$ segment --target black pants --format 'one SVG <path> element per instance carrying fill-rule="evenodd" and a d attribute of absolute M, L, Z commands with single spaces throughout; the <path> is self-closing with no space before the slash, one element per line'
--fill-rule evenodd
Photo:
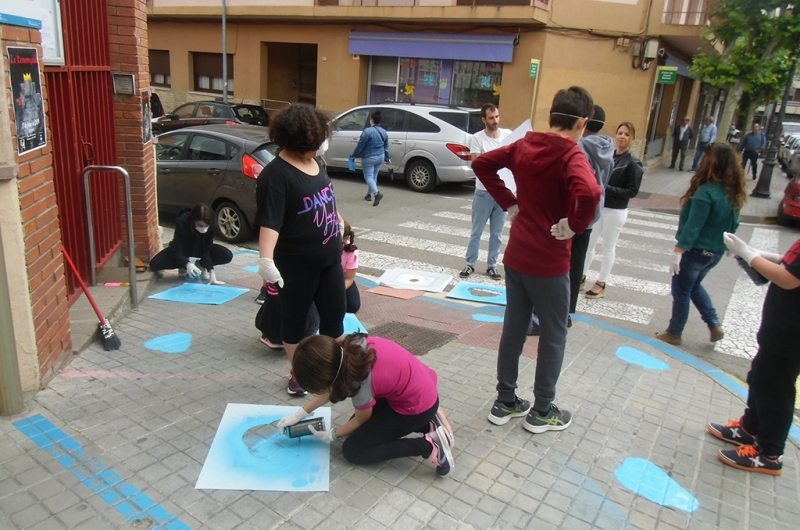
<path fill-rule="evenodd" d="M 758 152 L 756 151 L 745 150 L 742 154 L 742 165 L 743 169 L 745 168 L 748 160 L 751 162 L 751 167 L 754 181 L 757 177 L 757 170 Z"/>
<path fill-rule="evenodd" d="M 260 308 L 255 318 L 255 327 L 261 331 L 262 337 L 266 337 L 272 344 L 283 344 L 282 334 L 281 336 L 282 314 L 281 303 L 280 299 L 281 289 L 277 284 L 265 284 L 261 292 L 265 294 L 265 299 L 264 303 Z M 306 318 L 304 336 L 309 336 L 314 334 L 319 327 L 320 318 L 316 306 L 312 301 L 311 306 Z"/>
<path fill-rule="evenodd" d="M 767 456 L 783 455 L 786 440 L 793 421 L 794 408 L 796 396 L 796 381 L 800 372 L 800 357 L 795 346 L 786 345 L 785 349 L 779 352 L 777 348 L 760 346 L 747 377 L 747 382 L 749 387 L 747 405 L 742 420 L 744 429 L 755 437 L 759 445 Z"/>
<path fill-rule="evenodd" d="M 164 249 L 151 259 L 149 266 L 152 271 L 183 268 L 184 264 L 179 262 L 175 257 L 172 249 L 168 247 Z M 211 264 L 204 259 L 199 259 L 199 266 L 209 270 L 213 270 L 214 266 L 230 263 L 233 257 L 232 252 L 225 247 L 217 244 L 213 244 L 210 250 Z"/>
<path fill-rule="evenodd" d="M 680 158 L 679 169 L 683 171 L 687 149 L 688 145 L 681 145 L 677 141 L 673 145 L 672 158 L 670 167 L 674 169 L 677 158 L 680 153 Z"/>
<path fill-rule="evenodd" d="M 360 309 L 361 303 L 360 294 L 358 290 L 355 280 L 352 285 L 346 290 L 346 313 L 356 313 Z"/>
<path fill-rule="evenodd" d="M 342 447 L 342 454 L 347 461 L 357 465 L 368 465 L 396 458 L 418 456 L 428 458 L 432 451 L 432 446 L 424 437 L 402 438 L 412 433 L 427 434 L 430 430 L 430 423 L 438 408 L 438 401 L 428 410 L 413 416 L 402 415 L 393 410 L 385 399 L 378 399 L 373 409 L 371 418 L 346 438 Z"/>
<path fill-rule="evenodd" d="M 570 261 L 570 296 L 569 313 L 575 313 L 578 297 L 580 293 L 580 287 L 581 279 L 584 274 L 584 263 L 588 247 L 592 229 L 587 229 L 581 234 L 576 234 L 572 239 L 572 245 Z"/>

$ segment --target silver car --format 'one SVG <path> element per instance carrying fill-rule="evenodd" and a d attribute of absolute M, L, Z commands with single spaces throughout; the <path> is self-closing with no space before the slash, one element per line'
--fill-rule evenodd
<path fill-rule="evenodd" d="M 412 190 L 420 192 L 430 192 L 441 182 L 474 182 L 475 176 L 470 166 L 469 142 L 473 133 L 483 129 L 479 109 L 445 105 L 405 103 L 382 103 L 356 107 L 338 116 L 331 125 L 332 135 L 325 157 L 330 169 L 348 170 L 348 159 L 355 149 L 363 130 L 368 127 L 370 115 L 377 110 L 381 111 L 381 125 L 388 133 L 391 164 L 384 164 L 381 168 L 381 174 L 386 174 L 391 170 L 394 175 L 402 175 Z M 360 159 L 356 165 L 360 169 Z"/>

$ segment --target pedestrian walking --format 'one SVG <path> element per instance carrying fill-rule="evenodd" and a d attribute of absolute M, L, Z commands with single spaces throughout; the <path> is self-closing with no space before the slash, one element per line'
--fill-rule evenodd
<path fill-rule="evenodd" d="M 497 281 L 503 278 L 496 269 L 502 240 L 502 233 L 507 213 L 497 203 L 480 180 L 475 181 L 475 190 L 472 206 L 472 230 L 466 253 L 466 265 L 459 275 L 462 278 L 468 278 L 474 271 L 478 256 L 481 238 L 485 226 L 488 220 L 490 227 L 490 235 L 486 274 Z M 496 105 L 488 103 L 481 106 L 481 119 L 484 125 L 484 129 L 475 133 L 470 141 L 470 153 L 473 161 L 481 155 L 501 146 L 503 141 L 512 131 L 508 129 L 502 129 L 499 125 L 499 111 Z M 513 193 L 517 190 L 512 174 L 503 179 L 505 184 Z"/>
<path fill-rule="evenodd" d="M 368 187 L 368 192 L 364 200 L 373 201 L 373 206 L 378 206 L 384 195 L 377 189 L 377 179 L 380 168 L 383 163 L 391 163 L 387 131 L 380 127 L 381 119 L 381 110 L 372 113 L 369 120 L 370 126 L 364 129 L 355 150 L 349 159 L 361 158 L 363 175 Z"/>
<path fill-rule="evenodd" d="M 699 169 L 692 178 L 688 189 L 681 199 L 682 205 L 676 237 L 677 242 L 670 267 L 672 275 L 671 290 L 673 299 L 671 319 L 666 331 L 656 333 L 654 337 L 673 345 L 681 345 L 682 333 L 688 320 L 690 303 L 694 304 L 709 329 L 711 342 L 720 341 L 725 335 L 712 302 L 702 283 L 707 274 L 718 264 L 725 250 L 723 232 L 735 232 L 739 225 L 739 211 L 746 201 L 746 192 L 744 174 L 738 163 L 734 149 L 725 143 L 714 144 L 703 158 Z"/>
<path fill-rule="evenodd" d="M 690 119 L 688 116 L 683 119 L 682 125 L 676 125 L 672 133 L 672 157 L 669 169 L 675 169 L 676 161 L 680 154 L 679 170 L 683 171 L 686 153 L 690 141 L 694 136 L 694 132 L 690 124 Z"/>
<path fill-rule="evenodd" d="M 281 304 L 281 339 L 290 362 L 297 344 L 306 336 L 305 324 L 312 301 L 317 305 L 320 334 L 336 338 L 342 337 L 345 311 L 344 273 L 341 264 L 342 243 L 340 223 L 333 186 L 322 164 L 315 159 L 317 150 L 329 133 L 329 117 L 319 110 L 303 103 L 285 108 L 272 119 L 268 136 L 282 149 L 260 174 L 257 183 L 257 209 L 255 226 L 259 226 L 259 273 L 266 282 L 279 285 L 283 289 L 279 297 Z M 291 376 L 286 391 L 291 395 L 303 395 L 303 390 Z"/>
<path fill-rule="evenodd" d="M 301 385 L 315 394 L 310 402 L 276 423 L 279 429 L 296 424 L 328 402 L 337 403 L 350 397 L 355 410 L 350 420 L 337 428 L 329 425 L 322 432 L 309 427 L 314 437 L 323 441 L 343 441 L 342 454 L 347 461 L 357 465 L 369 465 L 397 458 L 420 456 L 434 463 L 439 476 L 447 475 L 454 467 L 452 448 L 455 442 L 452 430 L 439 404 L 436 372 L 398 344 L 387 339 L 359 334 L 346 335 L 339 341 L 323 336 L 314 336 L 304 339 L 297 347 L 292 362 L 293 370 Z M 405 437 L 416 432 L 424 436 Z"/>
<path fill-rule="evenodd" d="M 759 157 L 766 147 L 766 138 L 758 123 L 753 123 L 751 130 L 740 143 L 740 149 L 742 153 L 742 168 L 746 168 L 748 160 L 750 163 L 753 177 L 753 181 L 757 179 L 757 162 Z"/>
<path fill-rule="evenodd" d="M 800 354 L 796 346 L 800 340 L 800 262 L 800 239 L 783 256 L 751 248 L 735 235 L 726 233 L 723 238 L 726 247 L 771 282 L 768 288 L 762 311 L 761 325 L 757 334 L 758 350 L 747 376 L 748 394 L 746 407 L 740 419 L 729 421 L 726 425 L 709 423 L 707 427 L 710 433 L 722 440 L 738 445 L 737 449 L 720 450 L 718 456 L 723 463 L 742 470 L 775 475 L 782 474 L 784 448 L 793 419 L 796 395 L 796 383 L 800 370 Z"/>
<path fill-rule="evenodd" d="M 713 122 L 713 120 L 710 116 L 705 118 L 704 125 L 701 129 L 695 154 L 692 165 L 691 171 L 696 171 L 701 158 L 707 146 L 715 142 L 717 134 L 717 127 Z"/>
<path fill-rule="evenodd" d="M 571 413 L 554 405 L 557 383 L 562 365 L 566 341 L 569 299 L 570 238 L 576 233 L 582 233 L 593 220 L 601 192 L 586 156 L 576 144 L 593 112 L 592 96 L 583 88 L 572 87 L 556 93 L 550 111 L 548 132 L 528 132 L 522 139 L 484 154 L 473 161 L 473 171 L 497 203 L 506 210 L 512 223 L 507 250 L 503 258 L 506 274 L 507 303 L 498 353 L 497 396 L 489 415 L 489 422 L 504 426 L 511 418 L 527 416 L 522 427 L 533 433 L 567 429 L 571 421 Z M 516 396 L 519 363 L 534 305 L 543 329 L 539 340 L 533 404 Z M 516 196 L 505 184 L 497 173 L 502 167 L 511 170 L 518 186 Z"/>
<path fill-rule="evenodd" d="M 734 138 L 737 132 L 737 128 L 735 123 L 731 123 L 731 124 L 728 130 L 728 134 L 726 140 L 730 144 Z"/>
<path fill-rule="evenodd" d="M 584 266 L 584 270 L 589 270 L 595 254 L 595 248 L 602 235 L 602 259 L 598 278 L 591 288 L 583 294 L 588 299 L 604 298 L 606 294 L 606 282 L 615 262 L 617 241 L 624 225 L 627 220 L 629 200 L 637 195 L 640 187 L 644 170 L 641 161 L 629 151 L 635 136 L 635 128 L 631 122 L 623 122 L 617 127 L 615 136 L 616 148 L 614 155 L 614 166 L 605 189 L 604 208 L 590 235 Z M 586 282 L 584 276 L 581 283 Z"/>

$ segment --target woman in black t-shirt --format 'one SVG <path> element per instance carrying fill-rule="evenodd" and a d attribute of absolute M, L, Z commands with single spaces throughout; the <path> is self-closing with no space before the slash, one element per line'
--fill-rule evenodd
<path fill-rule="evenodd" d="M 306 336 L 305 323 L 312 301 L 316 304 L 320 317 L 319 333 L 338 339 L 342 335 L 345 310 L 344 276 L 341 264 L 342 242 L 340 223 L 332 184 L 324 168 L 315 158 L 316 151 L 329 134 L 328 116 L 311 106 L 300 104 L 288 107 L 275 116 L 269 127 L 269 136 L 281 149 L 280 153 L 259 175 L 257 185 L 257 205 L 256 224 L 259 228 L 259 273 L 265 281 L 282 286 L 280 298 L 282 316 L 281 335 L 286 353 L 291 362 L 297 344 Z M 307 394 L 291 376 L 287 390 L 290 395 L 301 396 Z"/>

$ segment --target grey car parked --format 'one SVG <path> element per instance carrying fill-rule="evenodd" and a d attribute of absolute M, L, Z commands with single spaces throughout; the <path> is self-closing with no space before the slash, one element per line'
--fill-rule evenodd
<path fill-rule="evenodd" d="M 348 170 L 348 159 L 354 150 L 365 127 L 369 127 L 369 117 L 376 109 L 381 111 L 381 125 L 388 133 L 391 164 L 382 165 L 381 174 L 387 174 L 391 168 L 394 175 L 402 175 L 412 190 L 420 192 L 430 192 L 441 182 L 474 182 L 475 176 L 470 166 L 469 142 L 471 135 L 483 128 L 479 109 L 446 105 L 405 103 L 382 103 L 356 107 L 338 116 L 331 125 L 332 134 L 325 158 L 330 169 Z M 356 167 L 360 167 L 359 159 Z"/>
<path fill-rule="evenodd" d="M 220 239 L 234 243 L 244 241 L 251 236 L 256 212 L 256 180 L 261 171 L 275 156 L 277 146 L 268 140 L 266 128 L 250 125 L 210 125 L 182 129 L 160 135 L 156 143 L 158 207 L 161 212 L 174 213 L 198 203 L 209 204 L 216 213 Z"/>

